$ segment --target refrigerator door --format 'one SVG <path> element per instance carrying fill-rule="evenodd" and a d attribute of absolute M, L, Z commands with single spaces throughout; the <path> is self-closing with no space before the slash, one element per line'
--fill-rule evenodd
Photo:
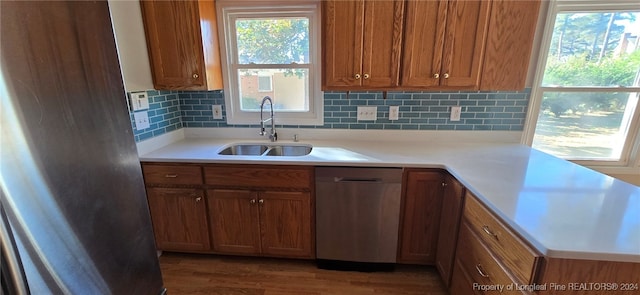
<path fill-rule="evenodd" d="M 2 202 L 23 264 L 29 291 L 34 294 L 160 294 L 164 291 L 140 166 L 133 137 L 107 2 L 103 1 L 0 1 L 0 63 L 1 134 L 0 139 Z"/>

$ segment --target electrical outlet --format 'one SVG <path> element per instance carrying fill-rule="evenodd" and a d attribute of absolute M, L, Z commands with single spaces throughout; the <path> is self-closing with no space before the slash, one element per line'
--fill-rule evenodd
<path fill-rule="evenodd" d="M 221 119 L 223 118 L 222 113 L 222 106 L 220 105 L 212 105 L 213 120 L 214 119 Z"/>
<path fill-rule="evenodd" d="M 461 119 L 461 106 L 452 106 L 451 109 L 450 117 L 450 121 L 460 121 Z"/>
<path fill-rule="evenodd" d="M 398 120 L 399 118 L 399 106 L 390 106 L 389 109 L 389 120 Z"/>
<path fill-rule="evenodd" d="M 146 129 L 150 127 L 149 119 L 147 111 L 141 111 L 143 112 L 138 112 L 134 113 L 134 117 L 136 129 L 138 130 L 142 130 Z"/>
<path fill-rule="evenodd" d="M 377 118 L 377 107 L 365 107 L 359 106 L 357 109 L 357 120 L 360 121 L 375 121 Z"/>
<path fill-rule="evenodd" d="M 149 101 L 146 92 L 131 92 L 130 94 L 131 100 L 131 104 L 132 111 L 144 110 L 149 109 Z"/>

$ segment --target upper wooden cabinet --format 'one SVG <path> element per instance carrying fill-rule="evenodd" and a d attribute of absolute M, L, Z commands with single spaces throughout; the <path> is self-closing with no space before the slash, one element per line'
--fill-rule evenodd
<path fill-rule="evenodd" d="M 540 6 L 540 0 L 527 1 L 493 0 L 487 40 L 480 86 L 480 90 L 522 90 L 525 86 L 528 70 L 529 59 L 531 54 Z"/>
<path fill-rule="evenodd" d="M 223 88 L 216 17 L 214 1 L 140 1 L 154 88 L 165 90 L 210 90 Z"/>
<path fill-rule="evenodd" d="M 323 7 L 323 90 L 389 89 L 484 90 L 520 90 L 524 88 L 540 4 L 539 0 L 510 1 L 506 0 L 476 1 L 451 0 L 431 1 L 398 0 L 393 1 L 326 1 Z"/>
<path fill-rule="evenodd" d="M 479 84 L 483 53 L 485 46 L 491 2 L 487 1 L 459 1 L 408 1 L 407 6 L 402 66 L 402 79 L 401 86 L 406 87 L 436 87 L 440 86 L 453 89 L 477 89 Z"/>
<path fill-rule="evenodd" d="M 404 10 L 404 1 L 359 1 L 329 1 L 323 2 L 323 46 L 324 64 L 323 87 L 333 89 L 376 88 L 390 88 L 398 85 Z"/>

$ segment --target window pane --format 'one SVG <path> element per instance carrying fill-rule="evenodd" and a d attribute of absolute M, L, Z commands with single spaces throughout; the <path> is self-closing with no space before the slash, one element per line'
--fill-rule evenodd
<path fill-rule="evenodd" d="M 236 20 L 236 29 L 238 61 L 241 64 L 289 64 L 294 63 L 305 64 L 309 63 L 309 22 L 308 18 L 284 18 L 262 19 L 248 19 L 244 18 Z"/>
<path fill-rule="evenodd" d="M 640 12 L 604 12 L 600 13 L 559 13 L 557 16 L 542 85 L 547 86 L 638 86 L 638 74 L 640 70 L 640 48 L 639 44 L 640 26 Z"/>
<path fill-rule="evenodd" d="M 238 71 L 238 80 L 240 85 L 241 111 L 259 111 L 262 99 L 266 96 L 270 96 L 274 103 L 274 109 L 282 111 L 309 111 L 309 69 L 242 69 Z M 269 79 L 271 88 L 267 90 L 260 85 L 262 79 Z"/>
<path fill-rule="evenodd" d="M 271 92 L 272 90 L 272 76 L 258 76 L 258 91 L 261 92 Z"/>
<path fill-rule="evenodd" d="M 619 160 L 633 113 L 638 101 L 638 93 L 618 92 L 544 92 L 532 147 L 536 148 L 563 158 L 574 159 L 613 160 Z"/>

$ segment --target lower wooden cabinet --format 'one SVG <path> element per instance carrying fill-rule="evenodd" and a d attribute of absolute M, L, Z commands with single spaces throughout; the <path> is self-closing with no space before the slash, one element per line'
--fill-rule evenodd
<path fill-rule="evenodd" d="M 147 188 L 148 201 L 158 250 L 173 251 L 205 251 L 210 249 L 210 242 L 207 223 L 207 215 L 204 195 L 204 191 L 200 189 L 184 188 Z"/>
<path fill-rule="evenodd" d="M 218 253 L 271 256 L 276 257 L 314 258 L 311 222 L 311 197 L 309 192 L 259 191 L 228 189 L 212 189 L 207 191 L 210 217 L 211 233 L 213 237 L 213 250 Z"/>
<path fill-rule="evenodd" d="M 443 173 L 437 170 L 411 169 L 406 169 L 404 173 L 403 201 L 401 225 L 400 230 L 398 261 L 400 263 L 429 265 L 435 262 L 440 219 L 441 203 L 442 202 L 444 177 Z"/>
<path fill-rule="evenodd" d="M 462 290 L 466 289 L 466 293 L 470 294 L 478 290 L 468 289 L 470 284 L 461 278 L 466 277 L 473 285 L 494 286 L 506 286 L 527 285 L 535 283 L 541 256 L 528 245 L 476 199 L 471 193 L 467 192 L 465 198 L 464 206 L 457 244 L 454 272 L 450 290 Z M 530 294 L 526 291 L 516 288 L 502 290 L 506 294 Z"/>
<path fill-rule="evenodd" d="M 444 183 L 445 184 L 443 196 L 437 247 L 435 265 L 439 272 L 445 285 L 449 286 L 453 269 L 457 239 L 464 198 L 465 187 L 452 176 L 447 174 Z"/>

